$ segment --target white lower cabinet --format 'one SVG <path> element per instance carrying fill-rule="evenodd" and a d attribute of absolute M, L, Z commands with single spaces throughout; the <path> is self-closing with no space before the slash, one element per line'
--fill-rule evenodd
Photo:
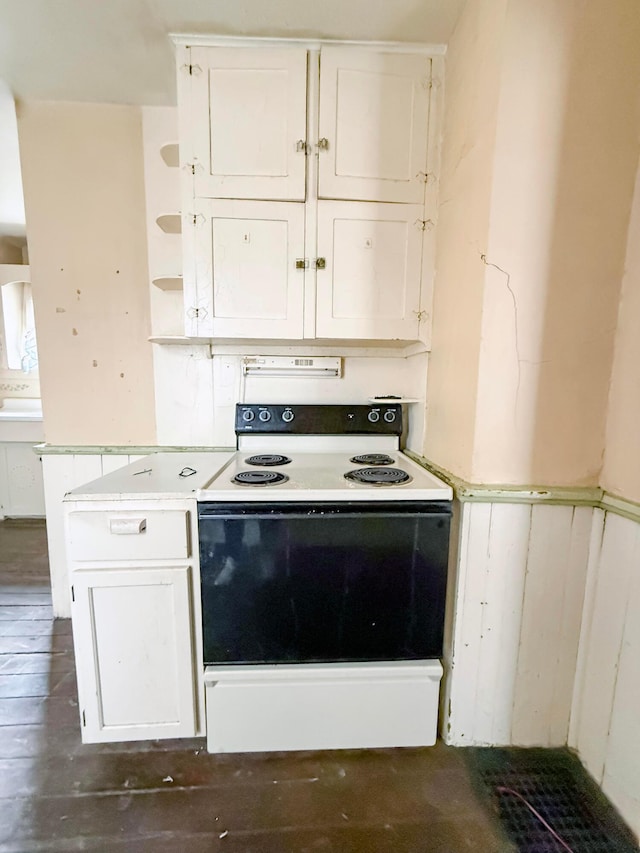
<path fill-rule="evenodd" d="M 204 695 L 196 501 L 160 498 L 156 500 L 90 499 L 73 500 L 71 496 L 64 501 L 66 538 L 71 592 L 71 607 L 82 738 L 87 743 L 192 737 L 204 734 Z"/>
<path fill-rule="evenodd" d="M 72 612 L 83 742 L 115 741 L 185 737 L 196 735 L 196 698 L 190 600 L 191 572 L 189 567 L 155 568 L 157 567 L 79 569 L 72 576 Z"/>

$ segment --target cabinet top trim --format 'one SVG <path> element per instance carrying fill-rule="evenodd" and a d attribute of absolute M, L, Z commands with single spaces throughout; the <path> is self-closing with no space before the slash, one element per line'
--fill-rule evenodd
<path fill-rule="evenodd" d="M 181 33 L 170 33 L 169 37 L 176 46 L 241 47 L 302 48 L 312 50 L 320 50 L 323 46 L 344 47 L 378 50 L 382 49 L 393 53 L 419 53 L 432 56 L 440 56 L 445 55 L 447 48 L 446 44 L 430 44 L 403 42 L 369 41 L 326 39 L 309 39 L 231 36 Z"/>

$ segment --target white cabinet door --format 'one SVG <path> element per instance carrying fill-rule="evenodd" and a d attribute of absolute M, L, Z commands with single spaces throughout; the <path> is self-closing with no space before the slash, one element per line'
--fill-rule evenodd
<path fill-rule="evenodd" d="M 194 296 L 199 334 L 220 338 L 239 337 L 274 339 L 301 338 L 303 334 L 303 313 L 305 270 L 296 268 L 297 259 L 304 259 L 305 227 L 305 205 L 293 202 L 261 202 L 204 199 L 196 202 L 196 223 L 193 227 L 195 246 Z M 193 312 L 189 303 L 189 284 L 185 278 L 187 328 Z"/>
<path fill-rule="evenodd" d="M 196 690 L 194 674 L 194 653 L 190 619 L 190 571 L 189 567 L 165 568 L 141 568 L 76 570 L 72 575 L 72 615 L 83 742 L 120 741 L 194 736 L 196 732 Z"/>
<path fill-rule="evenodd" d="M 182 107 L 186 97 L 191 106 L 192 150 L 184 152 L 194 167 L 195 196 L 200 197 L 293 200 L 305 200 L 306 157 L 305 153 L 306 131 L 307 52 L 303 49 L 247 49 L 195 47 L 191 49 L 192 75 L 184 72 L 179 76 L 180 85 L 191 89 L 179 98 Z"/>
<path fill-rule="evenodd" d="M 320 198 L 423 203 L 425 182 L 431 65 L 429 57 L 329 47 L 321 50 L 319 129 L 320 138 L 318 194 Z"/>
<path fill-rule="evenodd" d="M 319 201 L 318 206 L 318 256 L 325 258 L 325 268 L 317 270 L 317 304 L 316 337 L 391 340 L 415 340 L 418 335 L 420 295 L 422 237 L 421 220 L 423 209 L 421 205 Z"/>

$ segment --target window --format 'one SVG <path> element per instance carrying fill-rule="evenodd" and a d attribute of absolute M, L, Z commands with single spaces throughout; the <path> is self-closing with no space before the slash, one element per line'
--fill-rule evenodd
<path fill-rule="evenodd" d="M 2 310 L 6 351 L 7 368 L 11 370 L 21 370 L 27 374 L 38 369 L 38 360 L 32 292 L 31 283 L 22 281 L 14 281 L 2 285 L 0 289 L 2 298 Z"/>

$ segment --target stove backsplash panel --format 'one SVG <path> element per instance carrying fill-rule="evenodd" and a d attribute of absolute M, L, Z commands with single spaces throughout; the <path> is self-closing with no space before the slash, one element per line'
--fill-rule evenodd
<path fill-rule="evenodd" d="M 404 358 L 387 356 L 373 357 L 343 356 L 343 375 L 339 377 L 278 377 L 242 376 L 242 355 L 215 355 L 211 359 L 208 346 L 156 347 L 155 366 L 157 439 L 159 445 L 202 446 L 235 446 L 235 405 L 239 402 L 289 403 L 293 404 L 366 403 L 370 396 L 389 394 L 420 400 L 405 407 L 405 445 L 411 450 L 421 452 L 423 448 L 428 354 L 423 353 Z M 294 348 L 288 348 L 287 354 L 296 355 Z"/>

